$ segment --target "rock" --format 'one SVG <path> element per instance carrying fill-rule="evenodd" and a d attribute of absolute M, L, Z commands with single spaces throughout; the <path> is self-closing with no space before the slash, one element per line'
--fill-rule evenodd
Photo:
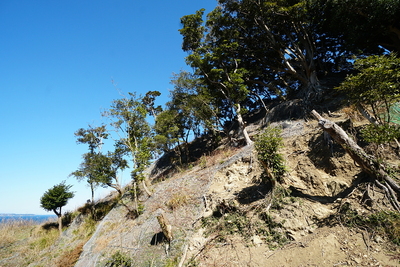
<path fill-rule="evenodd" d="M 384 242 L 383 238 L 381 236 L 377 235 L 374 237 L 374 241 L 377 243 L 381 243 Z"/>
<path fill-rule="evenodd" d="M 251 239 L 254 245 L 257 246 L 261 246 L 259 245 L 263 244 L 263 242 L 259 236 L 258 235 L 254 235 Z"/>

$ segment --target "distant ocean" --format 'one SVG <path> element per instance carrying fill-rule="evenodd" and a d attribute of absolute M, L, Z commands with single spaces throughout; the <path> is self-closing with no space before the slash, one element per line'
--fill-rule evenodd
<path fill-rule="evenodd" d="M 41 223 L 51 219 L 52 220 L 56 220 L 57 218 L 57 216 L 53 215 L 43 215 L 25 214 L 0 214 L 0 223 L 2 223 L 15 220 L 18 221 L 24 220 L 36 222 L 34 223 Z"/>

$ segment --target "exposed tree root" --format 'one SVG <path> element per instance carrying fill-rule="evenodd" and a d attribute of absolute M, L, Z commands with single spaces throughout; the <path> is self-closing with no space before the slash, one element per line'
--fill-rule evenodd
<path fill-rule="evenodd" d="M 358 165 L 361 168 L 369 174 L 374 180 L 378 187 L 384 190 L 386 195 L 394 209 L 400 212 L 400 206 L 399 202 L 400 194 L 400 186 L 389 176 L 388 171 L 384 164 L 380 163 L 374 156 L 368 154 L 352 140 L 342 128 L 333 122 L 324 118 L 314 110 L 311 113 L 318 121 L 319 126 L 333 138 L 336 142 L 340 144 Z"/>

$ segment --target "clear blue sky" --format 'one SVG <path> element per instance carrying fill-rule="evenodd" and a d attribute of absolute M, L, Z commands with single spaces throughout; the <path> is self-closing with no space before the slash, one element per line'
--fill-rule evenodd
<path fill-rule="evenodd" d="M 162 94 L 159 105 L 167 101 L 172 73 L 187 68 L 184 59 L 186 55 L 181 49 L 182 38 L 178 31 L 181 17 L 192 13 L 201 8 L 211 11 L 217 4 L 216 0 L 149 0 L 145 1 L 127 0 L 78 0 L 62 1 L 0 0 L 0 168 L 0 213 L 18 213 L 51 214 L 40 208 L 40 198 L 46 190 L 64 180 L 73 186 L 76 196 L 70 201 L 65 210 L 73 210 L 90 198 L 90 191 L 85 182 L 79 183 L 68 175 L 79 167 L 82 154 L 88 151 L 86 146 L 76 144 L 75 131 L 80 128 L 85 128 L 90 124 L 98 127 L 103 121 L 99 113 L 109 107 L 112 100 L 120 97 L 111 80 L 124 92 L 135 92 L 142 94 L 150 90 L 159 90 Z M 96 196 L 105 196 L 109 190 L 97 190 Z M 129 176 L 125 175 L 122 180 L 129 183 Z"/>

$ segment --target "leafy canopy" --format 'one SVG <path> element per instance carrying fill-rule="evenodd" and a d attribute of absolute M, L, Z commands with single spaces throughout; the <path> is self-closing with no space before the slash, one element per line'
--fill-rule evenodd
<path fill-rule="evenodd" d="M 68 200 L 74 197 L 74 192 L 71 192 L 70 189 L 73 185 L 66 185 L 64 181 L 59 184 L 54 186 L 46 191 L 40 199 L 41 207 L 47 211 L 53 211 L 59 216 L 61 216 L 61 208 L 67 204 Z"/>

